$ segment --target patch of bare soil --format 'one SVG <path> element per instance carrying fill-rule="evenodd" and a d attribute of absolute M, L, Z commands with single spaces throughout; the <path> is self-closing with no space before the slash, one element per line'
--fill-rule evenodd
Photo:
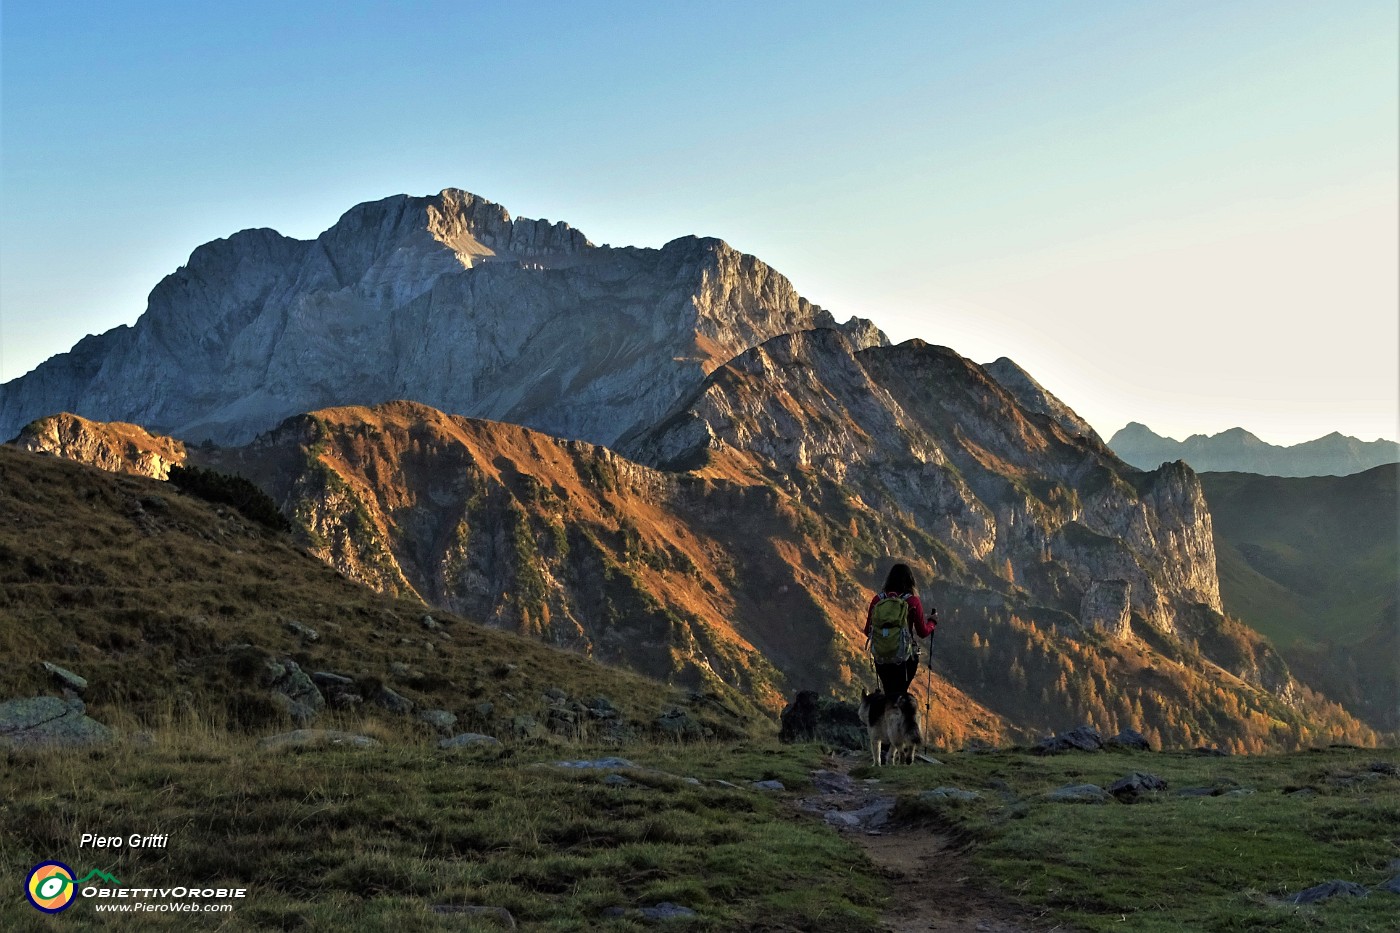
<path fill-rule="evenodd" d="M 901 825 L 890 820 L 894 799 L 883 794 L 878 781 L 855 782 L 848 777 L 852 759 L 838 756 L 827 759 L 830 769 L 814 773 L 814 783 L 819 793 L 798 803 L 799 809 L 821 816 L 864 850 L 891 882 L 894 905 L 884 919 L 888 932 L 897 933 L 1070 933 L 1068 928 L 1046 922 L 1043 918 L 1015 905 L 977 880 L 963 854 L 948 835 L 929 824 Z"/>
<path fill-rule="evenodd" d="M 884 920 L 890 933 L 1034 933 L 1058 928 L 1048 927 L 983 890 L 970 874 L 964 858 L 957 852 L 947 836 L 928 826 L 888 827 L 882 832 L 850 832 L 850 839 L 861 847 L 891 881 L 894 904 Z"/>

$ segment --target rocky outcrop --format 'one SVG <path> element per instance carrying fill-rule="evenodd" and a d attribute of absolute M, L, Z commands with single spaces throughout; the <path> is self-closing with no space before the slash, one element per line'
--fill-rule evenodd
<path fill-rule="evenodd" d="M 1121 580 L 1093 581 L 1087 590 L 1081 605 L 1080 621 L 1085 627 L 1098 629 L 1122 640 L 1131 635 L 1130 617 L 1131 613 L 1130 584 Z"/>
<path fill-rule="evenodd" d="M 85 706 L 81 700 L 46 696 L 26 699 L 17 699 L 0 703 L 0 748 L 36 749 L 58 747 L 75 747 L 102 744 L 112 741 L 115 735 L 109 728 L 85 715 Z"/>
<path fill-rule="evenodd" d="M 1028 411 L 1051 417 L 1070 435 L 1101 441 L 1096 431 L 1076 413 L 1047 390 L 1027 372 L 1009 358 L 1002 357 L 984 367 L 987 373 L 997 380 Z"/>
<path fill-rule="evenodd" d="M 94 422 L 66 412 L 36 420 L 27 425 L 12 442 L 21 449 L 52 454 L 110 471 L 167 480 L 171 466 L 182 465 L 186 459 L 185 444 L 172 438 L 152 434 L 134 424 Z"/>
<path fill-rule="evenodd" d="M 297 241 L 268 230 L 249 230 L 200 247 L 152 292 L 146 313 L 135 323 L 92 338 L 0 388 L 0 436 L 11 436 L 32 419 L 67 410 L 93 419 L 129 421 L 187 441 L 245 442 L 289 416 L 331 405 L 367 405 L 407 397 L 447 411 L 530 426 L 560 436 L 608 444 L 627 431 L 652 422 L 680 395 L 727 359 L 777 334 L 836 323 L 829 314 L 799 296 L 785 276 L 718 240 L 685 236 L 658 249 L 598 248 L 567 224 L 511 217 L 500 205 L 450 188 L 428 199 L 400 196 L 357 206 L 315 241 Z M 852 319 L 846 329 L 860 345 L 885 342 L 872 324 Z"/>
<path fill-rule="evenodd" d="M 1116 579 L 1126 584 L 1130 609 L 1154 629 L 1176 633 L 1182 607 L 1202 604 L 1220 611 L 1210 519 L 1195 475 L 1180 464 L 1145 474 L 1120 462 L 1093 434 L 1067 433 L 1059 418 L 1026 407 L 994 377 L 950 350 L 912 341 L 897 347 L 856 348 L 837 332 L 828 330 L 780 336 L 727 363 L 653 429 L 624 439 L 621 445 L 633 458 L 660 466 L 765 475 L 775 482 L 810 486 L 819 477 L 881 513 L 892 512 L 949 551 L 951 564 L 978 565 L 1076 617 L 1095 582 Z"/>

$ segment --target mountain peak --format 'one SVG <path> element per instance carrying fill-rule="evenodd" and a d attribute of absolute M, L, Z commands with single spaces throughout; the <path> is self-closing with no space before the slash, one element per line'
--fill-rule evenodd
<path fill-rule="evenodd" d="M 1058 399 L 1010 358 L 1002 357 L 982 368 L 997 382 L 1029 410 L 1049 417 L 1071 436 L 1079 435 L 1098 444 L 1102 443 L 1096 431 L 1067 405 Z"/>
<path fill-rule="evenodd" d="M 461 188 L 446 188 L 429 197 L 401 194 L 353 206 L 315 240 L 296 240 L 266 229 L 247 231 L 198 247 L 187 264 L 160 282 L 137 324 L 108 331 L 5 386 L 0 395 L 0 434 L 11 435 L 34 418 L 66 410 L 102 421 L 129 421 L 190 441 L 243 442 L 299 412 L 339 405 L 370 405 L 396 398 L 412 399 L 452 413 L 519 424 L 563 437 L 606 444 L 655 419 L 717 366 L 776 335 L 837 326 L 858 346 L 883 344 L 886 338 L 868 321 L 837 322 L 830 313 L 801 297 L 788 279 L 757 258 L 712 237 L 681 236 L 659 250 L 625 247 L 600 250 L 568 223 L 512 216 L 503 206 Z"/>

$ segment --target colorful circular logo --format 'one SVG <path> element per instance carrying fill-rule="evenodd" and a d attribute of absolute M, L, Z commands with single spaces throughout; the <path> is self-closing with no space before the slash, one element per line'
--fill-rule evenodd
<path fill-rule="evenodd" d="M 48 913 L 58 913 L 70 906 L 75 896 L 74 874 L 66 864 L 49 860 L 36 866 L 30 872 L 26 882 L 26 894 L 30 902 L 36 909 Z"/>

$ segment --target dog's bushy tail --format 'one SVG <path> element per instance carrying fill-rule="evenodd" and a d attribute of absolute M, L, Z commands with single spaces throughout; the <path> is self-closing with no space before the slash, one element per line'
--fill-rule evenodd
<path fill-rule="evenodd" d="M 917 706 L 910 695 L 905 694 L 899 698 L 898 703 L 899 711 L 903 719 L 904 731 L 913 745 L 923 745 Z"/>

